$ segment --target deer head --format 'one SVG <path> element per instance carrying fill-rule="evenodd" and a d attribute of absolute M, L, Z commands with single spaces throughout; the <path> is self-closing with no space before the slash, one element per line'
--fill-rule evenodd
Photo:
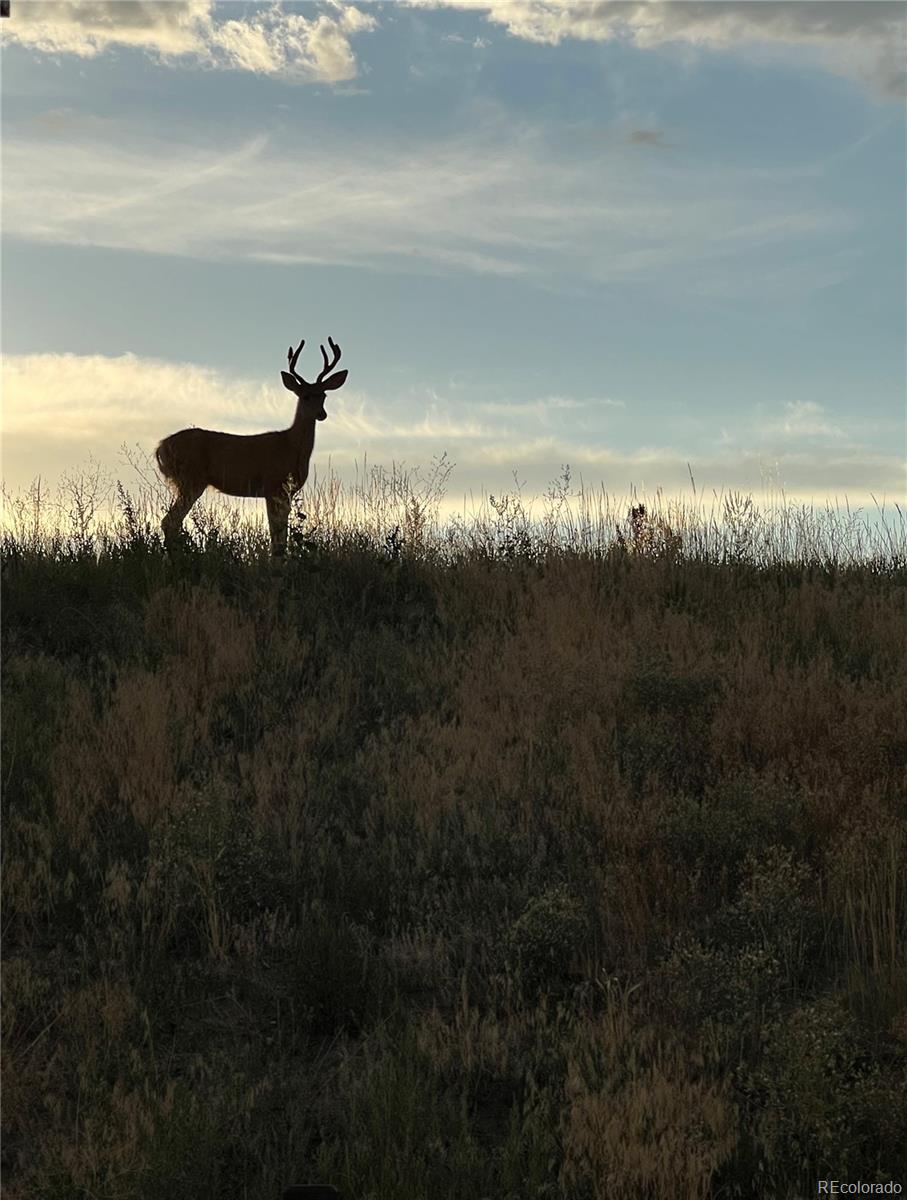
<path fill-rule="evenodd" d="M 344 384 L 348 374 L 347 370 L 342 370 L 328 377 L 329 372 L 337 365 L 341 355 L 341 348 L 329 336 L 328 341 L 332 354 L 330 363 L 324 345 L 320 346 L 324 365 L 316 380 L 311 383 L 307 381 L 296 372 L 296 365 L 299 355 L 305 344 L 305 339 L 301 340 L 299 345 L 295 350 L 290 346 L 287 354 L 289 370 L 280 372 L 284 386 L 309 406 L 317 420 L 325 420 L 327 415 L 324 408 L 325 395 L 328 390 L 335 390 Z"/>

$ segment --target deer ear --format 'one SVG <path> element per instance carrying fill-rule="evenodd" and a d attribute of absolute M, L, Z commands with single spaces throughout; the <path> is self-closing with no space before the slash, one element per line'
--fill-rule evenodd
<path fill-rule="evenodd" d="M 343 385 L 348 377 L 348 370 L 341 370 L 330 377 L 322 383 L 322 387 L 326 390 L 335 390 Z"/>
<path fill-rule="evenodd" d="M 299 385 L 293 376 L 285 371 L 281 371 L 281 377 L 285 387 L 298 395 L 299 393 Z"/>

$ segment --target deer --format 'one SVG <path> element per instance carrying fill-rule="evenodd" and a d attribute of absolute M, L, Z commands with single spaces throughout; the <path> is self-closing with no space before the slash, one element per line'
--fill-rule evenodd
<path fill-rule="evenodd" d="M 167 550 L 178 545 L 184 518 L 209 485 L 229 496 L 265 498 L 273 557 L 280 558 L 286 553 L 289 515 L 292 499 L 305 483 L 314 446 L 315 422 L 327 419 L 324 404 L 326 393 L 342 387 L 349 373 L 345 369 L 332 374 L 341 356 L 341 347 L 328 337 L 332 357 L 330 361 L 324 345 L 320 346 L 324 365 L 315 382 L 308 382 L 297 373 L 296 365 L 306 339 L 287 351 L 288 371 L 280 371 L 284 386 L 297 396 L 294 423 L 287 429 L 251 435 L 240 435 L 191 427 L 174 433 L 160 441 L 155 453 L 159 468 L 175 496 L 161 524 Z"/>

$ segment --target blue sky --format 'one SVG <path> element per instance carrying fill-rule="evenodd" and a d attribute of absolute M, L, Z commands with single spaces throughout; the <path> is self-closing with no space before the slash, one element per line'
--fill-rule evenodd
<path fill-rule="evenodd" d="M 701 489 L 758 489 L 768 477 L 796 498 L 905 499 L 905 5 L 897 3 L 572 3 L 555 0 L 380 4 L 14 3 L 3 29 L 3 480 L 14 487 L 76 469 L 90 455 L 117 472 L 122 443 L 149 451 L 163 435 L 190 424 L 248 433 L 289 424 L 294 401 L 278 380 L 289 342 L 306 336 L 309 368 L 329 333 L 342 344 L 349 382 L 328 400 L 329 420 L 318 427 L 314 462 L 351 477 L 356 462 L 424 464 L 444 452 L 456 463 L 451 496 L 506 490 L 514 473 L 537 493 L 569 462 L 575 478 L 608 491 L 688 489 L 688 461 Z"/>

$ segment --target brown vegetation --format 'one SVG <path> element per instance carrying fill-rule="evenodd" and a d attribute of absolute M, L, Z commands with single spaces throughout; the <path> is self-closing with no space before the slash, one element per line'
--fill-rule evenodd
<path fill-rule="evenodd" d="M 257 532 L 201 526 L 197 548 L 168 559 L 132 509 L 98 541 L 8 534 L 4 544 L 4 1193 L 9 1197 L 275 1197 L 290 1180 L 330 1180 L 351 1200 L 454 1197 L 685 1198 L 805 1195 L 819 1177 L 904 1181 L 907 1098 L 907 638 L 907 570 L 902 556 L 847 565 L 692 553 L 669 520 L 636 514 L 599 550 L 546 543 L 501 500 L 497 525 L 432 542 L 416 502 L 383 538 L 314 517 L 314 531 L 297 524 L 287 561 L 275 569 Z"/>

